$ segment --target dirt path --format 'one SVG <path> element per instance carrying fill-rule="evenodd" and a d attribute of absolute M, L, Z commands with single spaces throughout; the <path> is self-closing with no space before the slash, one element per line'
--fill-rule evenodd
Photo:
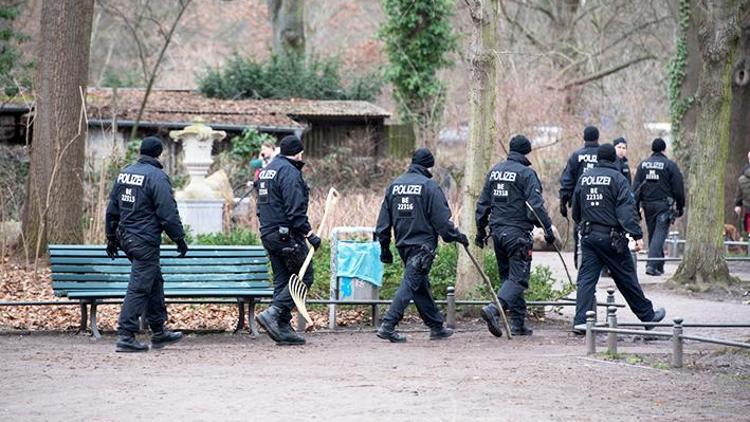
<path fill-rule="evenodd" d="M 131 420 L 147 418 L 154 420 L 443 420 L 447 421 L 480 420 L 634 420 L 750 420 L 746 409 L 750 399 L 750 371 L 734 376 L 695 370 L 662 370 L 584 357 L 582 340 L 563 332 L 561 325 L 538 327 L 534 337 L 508 340 L 493 338 L 483 330 L 462 331 L 445 341 L 429 341 L 425 332 L 410 333 L 407 345 L 392 345 L 376 338 L 372 333 L 317 333 L 308 336 L 309 344 L 300 348 L 276 347 L 266 338 L 225 335 L 193 335 L 171 349 L 139 355 L 114 354 L 112 336 L 96 342 L 86 337 L 67 335 L 0 335 L 0 371 L 3 375 L 3 392 L 0 396 L 0 420 Z M 623 342 L 621 352 L 669 351 L 669 343 L 651 344 Z"/>

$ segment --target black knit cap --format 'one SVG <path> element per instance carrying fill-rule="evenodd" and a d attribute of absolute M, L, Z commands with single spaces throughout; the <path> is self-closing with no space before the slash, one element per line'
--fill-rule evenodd
<path fill-rule="evenodd" d="M 616 146 L 622 143 L 627 145 L 627 141 L 622 137 L 617 137 L 613 142 L 613 146 L 617 147 Z"/>
<path fill-rule="evenodd" d="M 616 152 L 614 146 L 611 144 L 603 144 L 598 147 L 597 154 L 597 161 L 605 161 L 614 162 L 616 159 Z"/>
<path fill-rule="evenodd" d="M 653 152 L 661 152 L 665 150 L 666 150 L 666 142 L 661 138 L 657 138 L 653 140 L 651 148 Z"/>
<path fill-rule="evenodd" d="M 412 157 L 411 163 L 416 164 L 422 166 L 426 168 L 430 168 L 434 166 L 435 162 L 433 154 L 426 148 L 420 148 L 415 151 Z"/>
<path fill-rule="evenodd" d="M 586 142 L 593 142 L 598 141 L 599 137 L 599 132 L 597 128 L 593 126 L 587 126 L 584 130 L 583 135 L 585 143 Z"/>
<path fill-rule="evenodd" d="M 293 156 L 303 151 L 304 147 L 301 141 L 297 136 L 293 135 L 287 135 L 281 140 L 280 145 L 280 154 L 286 156 Z"/>
<path fill-rule="evenodd" d="M 531 141 L 523 135 L 516 135 L 510 139 L 510 151 L 519 153 L 525 155 L 532 151 Z"/>
<path fill-rule="evenodd" d="M 143 139 L 140 146 L 140 154 L 156 158 L 162 153 L 163 149 L 163 144 L 159 137 L 154 136 L 150 136 Z"/>

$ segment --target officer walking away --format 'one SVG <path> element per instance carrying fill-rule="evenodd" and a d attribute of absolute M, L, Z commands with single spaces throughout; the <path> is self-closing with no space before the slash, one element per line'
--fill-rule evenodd
<path fill-rule="evenodd" d="M 625 177 L 629 184 L 633 183 L 632 182 L 632 178 L 629 166 L 627 155 L 627 141 L 622 137 L 617 137 L 613 142 L 616 151 L 617 159 L 616 163 L 620 171 Z"/>
<path fill-rule="evenodd" d="M 750 163 L 749 164 L 744 165 L 738 180 L 738 188 L 734 210 L 738 217 L 742 218 L 743 226 L 743 230 L 746 232 L 750 232 Z M 748 161 L 750 162 L 750 151 L 748 153 Z"/>
<path fill-rule="evenodd" d="M 582 260 L 577 279 L 577 294 L 574 326 L 585 323 L 587 311 L 592 309 L 596 286 L 602 266 L 607 266 L 618 289 L 625 299 L 633 313 L 643 322 L 657 322 L 662 320 L 667 312 L 662 308 L 654 310 L 652 303 L 645 296 L 638 282 L 635 265 L 628 247 L 627 233 L 635 240 L 637 250 L 642 247 L 642 232 L 636 214 L 633 197 L 629 189 L 629 185 L 615 163 L 616 157 L 615 148 L 610 144 L 603 144 L 598 149 L 598 162 L 595 168 L 583 175 L 577 184 L 573 197 L 573 218 L 581 227 L 581 240 Z M 575 334 L 584 334 L 583 330 L 574 329 Z"/>
<path fill-rule="evenodd" d="M 151 347 L 158 349 L 181 340 L 183 336 L 181 332 L 172 332 L 163 327 L 168 318 L 164 298 L 164 282 L 160 266 L 160 252 L 161 236 L 163 231 L 176 243 L 179 257 L 184 257 L 188 250 L 182 225 L 169 178 L 162 170 L 163 166 L 158 159 L 163 150 L 163 144 L 158 137 L 147 137 L 141 142 L 139 160 L 121 171 L 118 175 L 110 195 L 106 216 L 107 255 L 113 259 L 117 256 L 118 248 L 124 251 L 131 264 L 130 278 L 118 322 L 118 339 L 116 345 L 116 352 L 147 352 L 150 346 L 140 343 L 134 336 L 140 330 L 138 318 L 144 313 L 151 332 Z"/>
<path fill-rule="evenodd" d="M 458 230 L 451 221 L 451 212 L 444 194 L 432 177 L 428 169 L 434 166 L 434 157 L 427 148 L 415 150 L 411 164 L 406 172 L 394 180 L 386 190 L 378 219 L 376 231 L 381 247 L 381 261 L 388 264 L 393 263 L 393 257 L 390 251 L 391 234 L 395 232 L 395 243 L 401 259 L 405 266 L 404 275 L 400 285 L 378 331 L 377 336 L 395 343 L 406 342 L 406 337 L 396 331 L 396 327 L 403 317 L 404 312 L 412 298 L 421 318 L 430 329 L 430 339 L 439 339 L 451 336 L 454 331 L 444 327 L 444 320 L 436 305 L 430 291 L 429 273 L 436 253 L 438 234 L 446 242 L 458 242 L 465 246 L 469 243 L 467 237 Z"/>
<path fill-rule="evenodd" d="M 280 144 L 280 154 L 259 172 L 257 208 L 262 244 L 268 253 L 272 268 L 274 281 L 273 305 L 257 316 L 256 320 L 276 343 L 282 345 L 304 345 L 306 340 L 291 328 L 292 311 L 294 304 L 288 285 L 290 277 L 299 271 L 308 252 L 307 241 L 317 250 L 321 244 L 321 239 L 313 232 L 307 215 L 309 199 L 309 190 L 301 171 L 304 165 L 302 158 L 304 147 L 298 136 L 291 135 L 283 138 Z M 311 264 L 303 277 L 303 281 L 309 288 L 313 282 L 313 268 Z"/>
<path fill-rule="evenodd" d="M 597 128 L 593 126 L 589 126 L 584 129 L 584 147 L 574 152 L 569 158 L 565 168 L 560 178 L 560 189 L 559 193 L 560 203 L 560 212 L 563 217 L 567 219 L 568 207 L 571 203 L 572 196 L 577 182 L 581 175 L 594 167 L 597 162 L 597 149 L 599 146 L 599 132 Z M 578 227 L 574 227 L 574 261 L 576 268 L 578 268 L 579 258 L 579 250 Z"/>
<path fill-rule="evenodd" d="M 645 216 L 648 234 L 648 258 L 664 258 L 663 247 L 668 234 L 670 225 L 678 218 L 683 215 L 685 202 L 683 177 L 677 165 L 665 156 L 666 144 L 663 139 L 657 138 L 652 143 L 652 155 L 640 163 L 637 170 L 634 185 L 634 190 L 637 210 L 642 208 Z M 647 261 L 646 274 L 656 276 L 663 274 L 664 261 Z"/>
<path fill-rule="evenodd" d="M 534 226 L 541 225 L 537 220 L 538 215 L 545 232 L 545 241 L 549 244 L 553 244 L 555 240 L 550 219 L 544 205 L 541 184 L 526 155 L 532 150 L 530 141 L 524 135 L 515 135 L 510 142 L 510 152 L 506 161 L 496 164 L 488 174 L 476 208 L 477 235 L 475 241 L 476 245 L 481 248 L 485 247 L 488 237 L 486 229 L 489 224 L 502 286 L 497 294 L 501 305 L 509 312 L 511 332 L 514 336 L 532 335 L 533 331 L 525 326 L 526 308 L 524 293 L 528 289 L 533 246 L 532 231 Z M 498 337 L 502 336 L 499 310 L 491 303 L 481 309 L 481 316 L 487 322 L 489 332 Z M 535 212 L 528 209 L 529 204 Z"/>

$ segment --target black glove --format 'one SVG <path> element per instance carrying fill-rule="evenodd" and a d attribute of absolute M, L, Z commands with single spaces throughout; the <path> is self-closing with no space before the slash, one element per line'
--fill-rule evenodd
<path fill-rule="evenodd" d="M 113 260 L 118 256 L 118 244 L 117 240 L 113 239 L 108 239 L 107 241 L 107 245 L 106 250 L 107 256 Z"/>
<path fill-rule="evenodd" d="M 483 248 L 487 243 L 487 236 L 485 230 L 478 230 L 478 231 L 475 238 L 475 245 L 479 247 L 479 248 Z"/>
<path fill-rule="evenodd" d="M 322 242 L 320 238 L 315 234 L 314 233 L 310 233 L 307 237 L 308 242 L 309 242 L 316 251 L 320 248 Z"/>
<path fill-rule="evenodd" d="M 560 200 L 560 214 L 565 218 L 567 218 L 567 204 L 568 200 L 567 197 L 562 197 Z"/>
<path fill-rule="evenodd" d="M 684 213 L 684 209 L 683 208 L 679 208 L 676 210 L 676 214 L 677 218 L 678 218 L 682 217 Z"/>
<path fill-rule="evenodd" d="M 389 264 L 393 263 L 394 259 L 390 249 L 390 247 L 389 243 L 381 243 L 381 247 L 380 260 L 382 263 Z"/>
<path fill-rule="evenodd" d="M 465 247 L 468 247 L 469 245 L 469 241 L 468 237 L 464 234 L 463 233 L 459 233 L 456 241 Z"/>
<path fill-rule="evenodd" d="M 546 229 L 544 238 L 546 243 L 549 245 L 553 245 L 554 244 L 556 239 L 554 233 L 551 228 Z"/>
<path fill-rule="evenodd" d="M 176 241 L 177 251 L 178 249 L 178 255 L 180 258 L 185 257 L 188 251 L 188 246 L 185 241 L 184 239 L 180 239 Z"/>

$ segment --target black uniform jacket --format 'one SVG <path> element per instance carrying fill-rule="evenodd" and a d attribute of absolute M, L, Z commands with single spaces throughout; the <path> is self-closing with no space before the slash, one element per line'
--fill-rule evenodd
<path fill-rule="evenodd" d="M 641 162 L 638 167 L 633 185 L 635 195 L 636 205 L 640 207 L 640 202 L 656 202 L 668 200 L 669 197 L 673 200 L 677 210 L 683 210 L 685 203 L 685 199 L 683 177 L 675 162 L 669 159 L 662 153 L 659 152 L 653 154 L 647 159 Z"/>
<path fill-rule="evenodd" d="M 282 226 L 287 227 L 296 235 L 306 236 L 311 230 L 307 214 L 309 198 L 309 189 L 302 176 L 301 170 L 304 165 L 302 161 L 296 161 L 284 156 L 278 156 L 260 171 L 257 186 L 258 197 L 257 204 L 257 214 L 259 218 L 261 236 L 267 235 Z"/>
<path fill-rule="evenodd" d="M 444 194 L 427 169 L 420 165 L 412 164 L 406 172 L 394 180 L 386 190 L 377 223 L 376 233 L 381 244 L 390 243 L 391 231 L 395 232 L 396 247 L 401 248 L 425 245 L 434 250 L 437 246 L 438 234 L 447 242 L 452 242 L 458 240 L 459 232 L 451 220 L 451 212 Z"/>
<path fill-rule="evenodd" d="M 630 171 L 629 164 L 627 157 L 622 157 L 624 158 L 618 158 L 616 162 L 617 165 L 620 172 L 621 172 L 628 182 L 630 185 L 632 182 L 632 176 Z"/>
<path fill-rule="evenodd" d="M 161 234 L 163 230 L 173 241 L 181 240 L 185 236 L 169 178 L 163 170 L 162 164 L 155 158 L 148 156 L 142 155 L 137 162 L 125 168 L 119 173 L 111 192 L 106 212 L 105 229 L 108 240 L 126 236 L 151 245 L 159 245 L 161 241 Z"/>
<path fill-rule="evenodd" d="M 575 223 L 581 223 L 588 222 L 623 230 L 637 240 L 642 238 L 642 232 L 639 223 L 632 193 L 630 191 L 628 182 L 620 172 L 616 164 L 608 161 L 602 161 L 580 178 L 574 192 L 572 213 Z"/>
<path fill-rule="evenodd" d="M 501 226 L 513 226 L 528 231 L 532 230 L 534 225 L 539 225 L 533 213 L 527 208 L 526 201 L 530 204 L 541 220 L 544 229 L 551 229 L 551 221 L 545 209 L 541 184 L 535 171 L 528 166 L 532 165 L 525 156 L 516 152 L 511 152 L 506 160 L 495 165 L 487 175 L 476 209 L 476 223 L 478 231 L 482 234 L 489 223 L 492 231 L 498 231 Z"/>
<path fill-rule="evenodd" d="M 585 172 L 593 168 L 597 162 L 597 155 L 599 144 L 598 142 L 586 142 L 582 148 L 574 152 L 569 158 L 565 168 L 560 178 L 560 188 L 559 195 L 560 199 L 570 199 L 576 185 L 578 178 Z"/>

